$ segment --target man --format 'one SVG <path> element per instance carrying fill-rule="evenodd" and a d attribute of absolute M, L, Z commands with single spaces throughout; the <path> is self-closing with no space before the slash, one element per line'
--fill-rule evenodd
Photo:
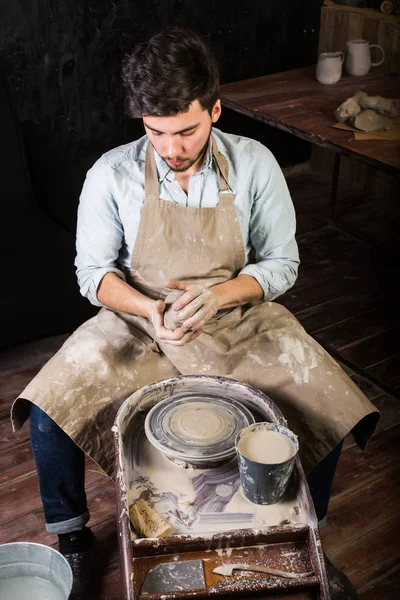
<path fill-rule="evenodd" d="M 213 127 L 221 115 L 216 64 L 201 40 L 191 32 L 172 28 L 136 47 L 124 63 L 123 75 L 129 116 L 143 119 L 146 136 L 104 154 L 88 173 L 80 200 L 77 237 L 77 272 L 81 293 L 104 310 L 81 326 L 29 385 L 13 406 L 13 424 L 18 428 L 30 412 L 32 445 L 38 470 L 47 530 L 59 535 L 60 549 L 75 569 L 74 598 L 85 597 L 86 562 L 93 544 L 84 488 L 84 451 L 112 476 L 114 460 L 111 427 L 118 407 L 132 392 L 146 384 L 174 375 L 204 374 L 225 376 L 246 382 L 267 393 L 276 402 L 299 437 L 303 465 L 308 476 L 319 521 L 325 518 L 331 484 L 343 437 L 352 429 L 358 442 L 364 446 L 379 419 L 376 410 L 339 367 L 280 304 L 270 302 L 290 288 L 296 280 L 299 261 L 295 237 L 295 214 L 284 178 L 271 152 L 256 141 L 224 133 Z M 166 326 L 165 299 L 172 290 L 177 293 L 167 316 L 178 324 Z"/>

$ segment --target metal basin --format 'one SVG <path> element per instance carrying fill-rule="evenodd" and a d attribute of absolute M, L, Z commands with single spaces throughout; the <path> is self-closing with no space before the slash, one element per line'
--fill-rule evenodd
<path fill-rule="evenodd" d="M 28 542 L 17 542 L 0 545 L 0 596 L 2 600 L 19 600 L 26 597 L 32 600 L 67 600 L 71 592 L 73 577 L 71 568 L 65 557 L 53 548 L 40 544 Z M 29 596 L 23 595 L 25 589 L 29 589 Z"/>

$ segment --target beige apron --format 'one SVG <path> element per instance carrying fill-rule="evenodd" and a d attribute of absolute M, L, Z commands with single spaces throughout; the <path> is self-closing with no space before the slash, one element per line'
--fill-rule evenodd
<path fill-rule="evenodd" d="M 221 311 L 207 324 L 198 338 L 181 347 L 172 346 L 156 338 L 151 322 L 142 317 L 104 309 L 77 329 L 32 381 L 12 406 L 13 428 L 20 428 L 29 413 L 29 401 L 38 405 L 90 456 L 109 474 L 113 474 L 114 454 L 111 430 L 115 415 L 122 402 L 137 389 L 154 381 L 178 375 L 213 375 L 224 376 L 248 383 L 269 395 L 281 409 L 289 425 L 299 436 L 301 460 L 307 473 L 351 430 L 362 447 L 374 431 L 380 414 L 332 358 L 309 336 L 291 313 L 276 302 L 260 302 Z M 204 282 L 209 287 L 235 277 L 243 267 L 245 256 L 240 227 L 228 181 L 228 163 L 213 141 L 213 157 L 220 184 L 219 205 L 215 208 L 197 208 L 185 207 L 159 198 L 159 185 L 153 147 L 148 143 L 145 166 L 145 199 L 130 269 L 125 269 L 128 282 L 153 298 L 165 298 L 169 291 L 163 285 L 169 279 Z"/>

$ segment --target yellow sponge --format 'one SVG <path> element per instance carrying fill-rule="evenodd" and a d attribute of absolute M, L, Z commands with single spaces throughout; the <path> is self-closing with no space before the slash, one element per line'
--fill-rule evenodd
<path fill-rule="evenodd" d="M 168 535 L 172 531 L 170 525 L 153 509 L 142 499 L 141 499 L 130 507 L 129 510 L 130 519 L 135 530 L 141 536 L 148 538 L 156 538 Z"/>

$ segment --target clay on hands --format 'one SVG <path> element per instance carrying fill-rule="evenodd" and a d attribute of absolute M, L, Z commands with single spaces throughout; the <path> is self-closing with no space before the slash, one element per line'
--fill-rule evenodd
<path fill-rule="evenodd" d="M 166 308 L 164 312 L 164 326 L 168 329 L 173 330 L 178 328 L 182 326 L 182 321 L 179 319 L 178 314 L 179 311 L 172 310 L 172 304 L 185 293 L 185 291 L 179 290 L 172 290 L 167 296 L 164 301 L 166 305 Z"/>

